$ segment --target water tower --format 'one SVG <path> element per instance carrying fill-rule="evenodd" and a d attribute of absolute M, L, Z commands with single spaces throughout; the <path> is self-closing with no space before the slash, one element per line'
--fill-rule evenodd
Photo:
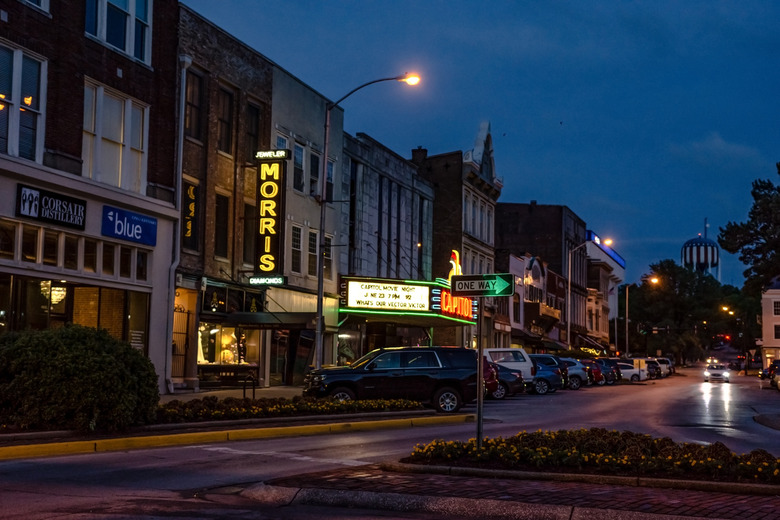
<path fill-rule="evenodd" d="M 705 218 L 704 237 L 701 233 L 697 237 L 687 241 L 683 246 L 681 252 L 681 262 L 684 267 L 712 275 L 720 282 L 720 275 L 719 248 L 716 242 L 707 238 L 707 229 L 709 226 Z"/>

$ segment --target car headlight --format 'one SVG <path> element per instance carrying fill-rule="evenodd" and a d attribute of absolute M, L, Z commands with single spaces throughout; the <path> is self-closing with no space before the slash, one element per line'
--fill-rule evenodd
<path fill-rule="evenodd" d="M 710 372 L 705 370 L 704 373 L 705 376 L 709 376 L 710 374 Z"/>

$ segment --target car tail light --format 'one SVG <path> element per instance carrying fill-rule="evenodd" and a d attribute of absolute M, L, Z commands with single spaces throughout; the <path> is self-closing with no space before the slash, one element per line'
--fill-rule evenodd
<path fill-rule="evenodd" d="M 561 375 L 561 373 L 560 369 L 555 368 L 557 369 L 553 369 L 553 373 L 555 373 L 557 375 Z"/>
<path fill-rule="evenodd" d="M 531 375 L 532 377 L 536 376 L 537 370 L 536 366 L 534 364 L 531 369 Z"/>

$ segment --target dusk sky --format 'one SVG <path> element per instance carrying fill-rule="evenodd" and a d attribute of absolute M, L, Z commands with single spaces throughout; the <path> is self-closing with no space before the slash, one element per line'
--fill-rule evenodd
<path fill-rule="evenodd" d="M 488 1 L 337 1 L 183 0 L 185 4 L 333 101 L 365 82 L 408 72 L 419 72 L 423 81 L 416 87 L 387 82 L 366 87 L 343 102 L 345 132 L 364 132 L 407 159 L 418 145 L 433 154 L 472 149 L 481 123 L 491 123 L 497 174 L 505 184 L 499 201 L 567 205 L 601 237 L 614 239 L 614 249 L 627 260 L 626 282 L 638 282 L 651 263 L 670 258 L 679 263 L 682 243 L 705 231 L 713 241 L 727 221 L 745 222 L 752 202 L 749 189 L 756 178 L 778 182 L 775 163 L 780 161 L 778 117 L 780 113 L 780 2 L 768 1 Z M 741 287 L 744 267 L 735 256 L 722 251 L 722 282 Z"/>

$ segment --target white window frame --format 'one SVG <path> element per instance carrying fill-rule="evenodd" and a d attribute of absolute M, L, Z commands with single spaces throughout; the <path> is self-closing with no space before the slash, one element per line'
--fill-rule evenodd
<path fill-rule="evenodd" d="M 777 300 L 773 301 L 773 315 L 776 316 L 780 316 L 780 300 Z"/>
<path fill-rule="evenodd" d="M 8 111 L 8 137 L 7 152 L 0 151 L 14 157 L 19 157 L 20 111 L 25 105 L 20 98 L 22 79 L 22 65 L 24 57 L 38 62 L 40 66 L 39 83 L 39 107 L 37 111 L 28 107 L 25 110 L 37 113 L 36 124 L 36 137 L 34 159 L 23 158 L 38 163 L 42 163 L 45 127 L 47 72 L 48 62 L 41 57 L 11 45 L 6 41 L 0 38 L 0 46 L 4 47 L 12 52 L 12 69 L 10 98 L 7 94 L 2 100 Z M 6 94 L 0 91 L 0 95 Z"/>
<path fill-rule="evenodd" d="M 127 17 L 125 24 L 125 41 L 124 48 L 117 47 L 107 41 L 107 17 L 108 9 L 107 4 L 118 5 L 108 0 L 93 0 L 96 4 L 97 9 L 96 20 L 97 26 L 95 35 L 87 32 L 87 36 L 95 38 L 108 47 L 116 50 L 128 56 L 133 59 L 149 65 L 151 64 L 152 38 L 153 28 L 152 24 L 153 16 L 153 0 L 147 0 L 147 35 L 144 45 L 144 58 L 142 59 L 135 57 L 136 5 L 138 0 L 126 0 L 128 4 Z"/>
<path fill-rule="evenodd" d="M 81 176 L 120 188 L 142 194 L 146 194 L 148 172 L 147 168 L 148 158 L 149 120 L 150 111 L 149 106 L 122 93 L 88 79 L 85 83 L 84 120 L 87 125 L 87 89 L 93 89 L 94 98 L 91 110 L 91 128 L 84 126 L 83 130 L 82 155 L 83 163 Z M 103 132 L 103 122 L 104 102 L 107 96 L 121 99 L 123 103 L 122 118 L 122 131 L 121 142 L 109 139 Z M 119 145 L 121 157 L 118 167 L 120 171 L 108 173 L 100 171 L 102 142 L 110 140 Z M 133 108 L 141 110 L 143 118 L 141 133 L 141 150 L 134 146 L 131 140 Z M 132 174 L 133 158 L 134 153 L 140 153 L 139 170 L 138 175 Z"/>
<path fill-rule="evenodd" d="M 40 10 L 49 13 L 49 0 L 24 0 L 24 2 L 32 7 L 36 8 Z"/>
<path fill-rule="evenodd" d="M 300 226 L 293 225 L 291 229 L 291 266 L 290 268 L 291 272 L 298 274 L 302 274 L 303 270 L 303 255 L 302 246 L 303 228 Z M 296 253 L 298 254 L 298 270 L 295 270 L 295 263 L 293 259 Z M 298 236 L 296 241 L 295 230 L 298 230 Z"/>

